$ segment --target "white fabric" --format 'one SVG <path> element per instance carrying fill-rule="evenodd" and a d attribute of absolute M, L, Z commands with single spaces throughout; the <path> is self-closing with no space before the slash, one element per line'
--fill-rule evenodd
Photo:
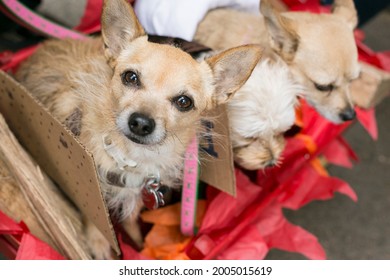
<path fill-rule="evenodd" d="M 193 39 L 198 23 L 200 22 L 209 10 L 220 7 L 230 7 L 250 11 L 259 11 L 259 0 L 137 0 L 135 3 L 134 9 L 140 21 L 147 33 L 155 35 L 161 35 L 166 36 L 179 37 L 189 41 Z"/>

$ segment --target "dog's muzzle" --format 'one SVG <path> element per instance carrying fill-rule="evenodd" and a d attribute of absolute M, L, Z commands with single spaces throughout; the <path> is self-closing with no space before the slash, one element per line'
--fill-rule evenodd
<path fill-rule="evenodd" d="M 127 136 L 129 139 L 136 143 L 140 144 L 144 144 L 147 142 L 143 140 L 155 131 L 156 125 L 155 120 L 144 114 L 140 113 L 135 113 L 131 114 L 128 121 L 128 126 L 131 133 L 131 134 Z"/>
<path fill-rule="evenodd" d="M 130 116 L 128 124 L 131 132 L 138 136 L 144 137 L 154 132 L 155 126 L 155 121 L 147 116 L 143 114 L 139 113 L 134 113 Z"/>
<path fill-rule="evenodd" d="M 344 110 L 339 114 L 340 119 L 343 121 L 348 121 L 352 120 L 356 117 L 356 113 L 354 109 L 353 108 L 349 108 Z"/>

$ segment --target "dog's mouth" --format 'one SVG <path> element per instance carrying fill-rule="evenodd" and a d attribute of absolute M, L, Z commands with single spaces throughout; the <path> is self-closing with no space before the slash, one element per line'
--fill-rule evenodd
<path fill-rule="evenodd" d="M 131 134 L 125 134 L 125 135 L 127 138 L 128 139 L 134 143 L 145 146 L 149 146 L 162 145 L 166 137 L 166 133 L 161 133 L 161 135 L 150 135 L 146 137 L 142 137 L 129 133 Z"/>
<path fill-rule="evenodd" d="M 135 137 L 130 135 L 126 135 L 127 138 L 137 144 L 146 145 L 147 143 Z"/>
<path fill-rule="evenodd" d="M 167 132 L 161 125 L 157 125 L 155 130 L 151 133 L 146 135 L 141 135 L 133 133 L 131 130 L 126 131 L 122 131 L 122 132 L 127 139 L 136 144 L 144 146 L 159 146 L 163 145 L 167 137 Z"/>
<path fill-rule="evenodd" d="M 340 113 L 337 112 L 337 111 L 330 107 L 321 106 L 317 104 L 312 104 L 308 103 L 313 106 L 316 111 L 323 117 L 334 124 L 339 124 L 343 123 L 343 121 L 340 117 Z"/>

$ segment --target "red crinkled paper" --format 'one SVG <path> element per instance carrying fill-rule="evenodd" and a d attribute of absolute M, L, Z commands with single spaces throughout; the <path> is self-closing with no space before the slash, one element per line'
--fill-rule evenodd
<path fill-rule="evenodd" d="M 310 259 L 316 259 L 321 260 L 326 258 L 325 252 L 315 236 L 298 226 L 289 223 L 283 215 L 281 205 L 274 203 L 264 210 L 259 217 L 256 226 L 266 242 L 269 248 L 275 248 L 287 251 L 300 253 Z"/>
<path fill-rule="evenodd" d="M 258 190 L 262 189 L 258 186 L 253 186 L 241 172 L 237 171 L 238 178 L 237 183 L 238 195 L 236 201 L 240 201 L 240 205 L 230 199 L 227 201 L 223 199 L 227 194 L 222 193 L 213 200 L 208 209 L 204 220 L 207 226 L 206 228 L 201 227 L 199 234 L 193 245 L 197 251 L 204 255 L 204 258 L 231 259 L 263 259 L 270 248 L 277 248 L 294 252 L 300 252 L 309 258 L 318 259 L 324 259 L 325 255 L 324 251 L 314 236 L 303 229 L 289 223 L 284 217 L 281 210 L 281 204 L 277 203 L 273 200 L 268 201 L 263 199 L 262 202 L 257 203 L 254 199 L 261 198 L 261 194 L 245 193 L 252 188 Z M 214 215 L 214 212 L 219 213 L 224 211 L 230 215 L 230 219 L 225 218 L 220 224 L 219 215 Z M 216 247 L 221 248 L 216 252 L 214 251 Z M 232 242 L 226 243 L 227 238 Z M 247 211 L 252 208 L 254 211 Z M 242 227 L 240 231 L 236 229 Z M 221 246 L 224 242 L 226 246 Z M 223 224 L 224 228 L 220 228 Z"/>
<path fill-rule="evenodd" d="M 330 143 L 322 150 L 322 154 L 324 155 L 328 162 L 337 165 L 344 167 L 350 168 L 353 166 L 353 162 L 351 160 L 357 161 L 358 159 L 357 155 L 355 153 L 346 141 L 340 136 L 339 136 Z"/>
<path fill-rule="evenodd" d="M 44 242 L 40 240 L 31 234 L 28 230 L 27 226 L 23 222 L 17 223 L 8 217 L 0 211 L 0 235 L 11 235 L 15 237 L 15 239 L 19 241 L 19 247 L 16 254 L 15 258 L 18 260 L 62 260 L 65 258 L 56 251 Z"/>
<path fill-rule="evenodd" d="M 64 257 L 57 252 L 48 245 L 31 234 L 29 233 L 24 233 L 22 237 L 18 252 L 16 256 L 16 260 L 64 260 Z"/>
<path fill-rule="evenodd" d="M 294 179 L 282 186 L 280 186 L 286 190 L 281 194 L 280 194 L 277 200 L 283 207 L 296 210 L 314 200 L 326 200 L 332 198 L 335 191 L 345 194 L 353 200 L 357 202 L 357 195 L 347 183 L 337 178 L 328 176 L 325 170 L 321 171 L 316 170 L 316 168 L 321 168 L 320 163 L 313 161 L 303 168 L 294 177 Z"/>
<path fill-rule="evenodd" d="M 226 193 L 220 192 L 218 196 L 213 199 L 207 208 L 207 212 L 204 217 L 199 232 L 200 234 L 207 233 L 229 226 L 234 218 L 240 215 L 250 204 L 254 203 L 261 192 L 261 187 L 250 182 L 249 179 L 239 170 L 237 168 L 235 173 L 237 184 L 237 197 L 233 197 Z"/>
<path fill-rule="evenodd" d="M 376 121 L 375 114 L 375 110 L 374 108 L 368 109 L 357 108 L 355 109 L 356 110 L 357 118 L 358 120 L 367 131 L 371 137 L 375 140 L 377 140 L 378 136 L 377 124 Z"/>
<path fill-rule="evenodd" d="M 216 258 L 220 259 L 231 258 L 263 258 L 268 250 L 272 248 L 277 248 L 302 254 L 309 258 L 320 259 L 325 258 L 325 253 L 315 237 L 303 229 L 287 222 L 283 216 L 281 209 L 285 208 L 298 209 L 314 200 L 324 200 L 332 198 L 336 191 L 348 196 L 356 202 L 357 196 L 348 184 L 338 178 L 330 177 L 317 158 L 321 154 L 325 154 L 329 162 L 336 162 L 350 165 L 350 160 L 357 157 L 340 136 L 350 123 L 339 125 L 333 124 L 323 118 L 302 100 L 301 107 L 304 124 L 299 134 L 288 139 L 283 156 L 283 163 L 280 167 L 263 171 L 258 171 L 254 183 L 240 170 L 236 168 L 237 188 L 237 198 L 233 198 L 221 192 L 214 197 L 210 202 L 199 233 L 189 247 L 187 252 L 191 258 Z"/>

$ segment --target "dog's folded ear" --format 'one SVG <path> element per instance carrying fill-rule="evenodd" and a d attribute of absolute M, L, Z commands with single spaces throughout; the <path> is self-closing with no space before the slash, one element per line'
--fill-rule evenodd
<path fill-rule="evenodd" d="M 358 18 L 356 9 L 353 0 L 335 0 L 333 5 L 332 8 L 332 14 L 333 14 L 340 17 L 344 19 L 350 27 L 352 29 L 353 29 L 357 26 L 358 22 Z"/>
<path fill-rule="evenodd" d="M 141 36 L 145 35 L 145 31 L 139 22 L 130 4 L 125 0 L 105 0 L 104 3 L 101 19 L 102 29 L 102 33 L 105 49 L 105 54 L 109 62 L 111 62 L 117 58 L 119 54 L 126 45 L 133 40 Z"/>
<path fill-rule="evenodd" d="M 269 0 L 261 0 L 260 5 L 260 13 L 264 16 L 265 24 L 269 34 L 271 47 L 287 62 L 292 61 L 297 50 L 299 43 L 299 37 L 295 31 L 294 24 L 292 20 L 282 15 L 274 8 Z"/>
<path fill-rule="evenodd" d="M 261 57 L 262 52 L 260 46 L 256 45 L 246 45 L 226 50 L 205 60 L 212 70 L 216 88 L 215 95 L 216 93 L 215 99 L 218 104 L 224 103 L 247 81 L 256 65 Z"/>

